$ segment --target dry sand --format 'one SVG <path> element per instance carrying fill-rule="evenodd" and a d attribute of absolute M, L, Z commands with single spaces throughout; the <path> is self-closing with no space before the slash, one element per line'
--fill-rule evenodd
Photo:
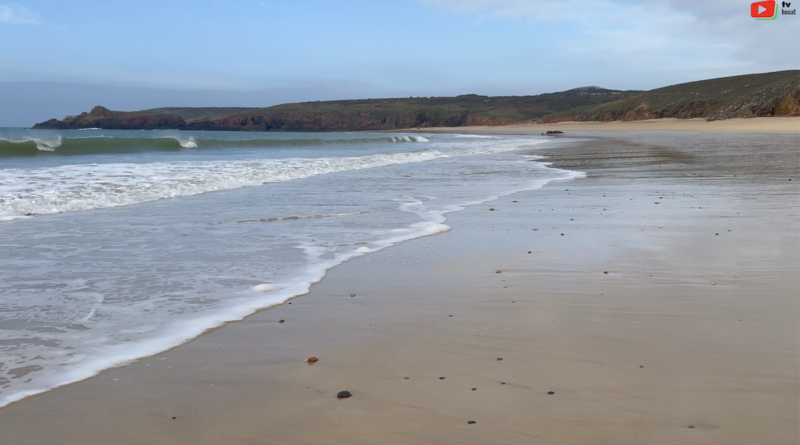
<path fill-rule="evenodd" d="M 586 179 L 551 184 L 540 191 L 520 193 L 450 216 L 450 233 L 405 243 L 336 267 L 310 294 L 205 335 L 171 351 L 0 410 L 2 444 L 640 444 L 798 444 L 800 281 L 799 277 L 800 141 L 790 134 L 765 137 L 674 134 L 657 137 L 628 135 L 585 139 L 536 153 L 549 155 L 556 165 L 588 172 Z M 336 393 L 351 390 L 353 397 L 337 401 Z M 311 367 L 304 360 L 312 355 L 321 359 Z"/>
<path fill-rule="evenodd" d="M 498 126 L 484 126 L 441 128 L 427 128 L 416 130 L 422 132 L 446 132 L 508 133 L 527 132 L 537 134 L 541 132 L 552 131 L 592 131 L 615 132 L 650 131 L 670 131 L 712 133 L 787 133 L 800 134 L 800 117 L 761 117 L 757 118 L 719 120 L 710 122 L 705 119 L 677 119 L 671 118 L 623 122 L 619 121 L 611 122 L 564 122 L 552 124 L 529 124 Z"/>

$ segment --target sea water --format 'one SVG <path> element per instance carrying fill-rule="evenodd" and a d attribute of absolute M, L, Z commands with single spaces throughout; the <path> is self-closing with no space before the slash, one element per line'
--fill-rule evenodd
<path fill-rule="evenodd" d="M 577 178 L 581 173 L 550 168 L 531 151 L 555 143 L 545 137 L 367 133 L 272 133 L 0 129 L 0 406 L 179 345 L 209 329 L 306 293 L 332 266 L 406 240 L 447 232 L 446 214 L 519 191 L 537 189 L 551 181 Z"/>

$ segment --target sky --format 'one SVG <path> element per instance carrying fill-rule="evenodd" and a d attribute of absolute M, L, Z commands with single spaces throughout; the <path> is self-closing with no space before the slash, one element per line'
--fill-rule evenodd
<path fill-rule="evenodd" d="M 89 110 L 94 104 L 125 111 L 166 106 L 266 106 L 287 102 L 318 100 L 472 94 L 497 95 L 531 95 L 591 85 L 617 89 L 651 89 L 678 83 L 717 77 L 800 68 L 800 16 L 779 16 L 773 22 L 751 19 L 749 1 L 727 0 L 447 0 L 212 0 L 108 1 L 0 0 L 0 126 L 29 126 L 37 122 Z"/>

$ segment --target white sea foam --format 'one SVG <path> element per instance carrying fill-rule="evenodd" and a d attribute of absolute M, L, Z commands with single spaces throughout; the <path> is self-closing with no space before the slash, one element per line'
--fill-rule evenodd
<path fill-rule="evenodd" d="M 0 210 L 25 211 L 24 202 L 57 212 L 104 207 L 315 176 L 392 165 L 392 171 L 419 175 L 407 181 L 387 181 L 389 204 L 395 198 L 402 217 L 393 209 L 387 218 L 385 204 L 377 205 L 370 194 L 361 202 L 322 211 L 315 207 L 288 207 L 284 213 L 263 214 L 257 205 L 244 214 L 222 197 L 214 208 L 232 224 L 221 227 L 208 226 L 218 219 L 205 222 L 202 239 L 182 238 L 172 231 L 158 235 L 159 229 L 142 238 L 138 223 L 132 237 L 117 237 L 108 228 L 127 228 L 125 220 L 102 219 L 105 227 L 81 232 L 77 225 L 46 218 L 10 225 L 8 229 L 50 227 L 43 240 L 30 243 L 50 253 L 14 259 L 15 268 L 27 264 L 46 269 L 30 269 L 31 282 L 43 289 L 40 297 L 27 287 L 5 300 L 34 312 L 15 315 L 30 320 L 37 317 L 53 323 L 85 323 L 89 331 L 37 335 L 50 339 L 73 339 L 77 349 L 64 349 L 70 342 L 24 353 L 46 357 L 38 363 L 46 367 L 30 381 L 14 380 L 12 389 L 0 394 L 0 406 L 98 373 L 177 346 L 211 329 L 304 294 L 325 276 L 327 270 L 343 262 L 407 240 L 448 232 L 447 214 L 518 191 L 538 189 L 551 180 L 578 178 L 581 173 L 545 169 L 540 162 L 526 162 L 537 157 L 501 156 L 503 163 L 487 166 L 493 157 L 473 158 L 469 156 L 507 152 L 537 141 L 505 141 L 500 144 L 460 141 L 454 151 L 423 151 L 340 158 L 300 158 L 277 160 L 178 162 L 141 164 L 96 164 L 33 169 L 0 170 Z M 295 256 L 273 266 L 257 244 L 276 242 L 269 234 L 278 234 L 295 243 L 290 251 L 302 250 L 302 259 Z M 124 280 L 107 275 L 98 262 L 107 262 L 114 251 L 119 251 L 124 263 L 108 263 L 111 269 L 125 263 Z M 339 187 L 322 190 L 314 205 L 340 199 Z M 57 261 L 65 255 L 81 263 L 59 263 L 54 270 L 41 266 L 50 256 Z M 167 268 L 160 269 L 149 279 L 157 253 L 168 259 Z M 513 180 L 505 180 L 503 175 L 486 175 L 503 167 L 519 173 Z M 84 233 L 103 233 L 85 246 L 88 250 L 75 250 L 78 240 L 92 239 Z M 10 246 L 40 235 L 14 237 L 10 231 L 4 242 Z M 58 310 L 39 310 L 48 306 L 47 295 L 56 295 L 60 303 Z M 382 171 L 357 173 L 359 178 L 381 178 Z M 210 244 L 213 232 L 224 233 L 222 244 Z M 442 161 L 408 168 L 402 165 L 437 160 Z M 446 178 L 449 184 L 428 182 L 427 178 Z M 238 222 L 272 222 L 276 224 L 234 224 Z M 461 172 L 476 175 L 462 182 Z M 202 253 L 213 254 L 213 261 L 203 260 Z M 123 254 L 130 248 L 137 249 L 130 258 Z M 182 226 L 184 213 L 173 215 Z M 165 222 L 159 219 L 150 227 L 162 227 Z M 97 279 L 88 278 L 95 264 Z M 1 272 L 19 275 L 17 268 Z M 337 238 L 331 228 L 346 234 Z M 341 179 L 332 178 L 331 184 L 341 184 Z M 226 282 L 211 288 L 214 280 Z M 180 239 L 169 251 L 168 243 Z M 249 248 L 252 256 L 240 256 Z M 169 241 L 147 243 L 145 239 Z M 456 181 L 462 188 L 449 186 Z"/>
<path fill-rule="evenodd" d="M 520 145 L 513 143 L 444 153 L 434 150 L 371 155 L 358 157 L 318 158 L 297 158 L 274 160 L 182 162 L 135 164 L 103 164 L 69 165 L 49 168 L 27 169 L 0 169 L 0 218 L 4 219 L 41 214 L 48 214 L 123 206 L 157 200 L 292 180 L 331 173 L 429 161 L 440 158 L 496 153 L 518 149 Z M 187 145 L 195 142 L 188 140 Z"/>

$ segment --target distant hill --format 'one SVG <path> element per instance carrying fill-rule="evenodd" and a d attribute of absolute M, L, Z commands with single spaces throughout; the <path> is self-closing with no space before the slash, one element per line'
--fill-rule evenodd
<path fill-rule="evenodd" d="M 511 96 L 491 97 L 471 94 L 454 97 L 432 97 L 350 100 L 283 104 L 265 108 L 161 108 L 131 112 L 112 111 L 100 106 L 76 116 L 68 116 L 61 120 L 53 119 L 37 124 L 33 128 L 73 129 L 80 128 L 272 131 L 345 131 L 486 125 L 502 125 L 531 122 L 639 120 L 667 117 L 721 119 L 738 117 L 777 116 L 800 116 L 800 70 L 721 78 L 675 85 L 646 92 L 611 90 L 593 86 L 533 96 Z"/>
<path fill-rule="evenodd" d="M 589 106 L 594 106 L 637 94 L 641 91 L 620 91 L 590 86 L 567 91 L 531 96 L 490 97 L 471 94 L 454 97 L 430 97 L 324 101 L 285 104 L 264 108 L 161 108 L 131 112 L 112 111 L 100 106 L 76 116 L 68 116 L 61 120 L 53 119 L 37 124 L 33 128 L 169 129 L 206 130 L 293 131 L 329 131 L 386 130 L 419 127 L 462 126 L 473 125 L 500 125 L 537 120 L 548 114 Z"/>
<path fill-rule="evenodd" d="M 596 106 L 586 106 L 565 112 L 556 112 L 544 117 L 542 122 L 577 121 L 623 121 L 664 118 L 677 118 L 681 119 L 696 118 L 716 119 L 743 118 L 765 116 L 799 116 L 800 110 L 800 70 L 793 70 L 769 73 L 737 76 L 680 84 L 653 90 Z"/>

